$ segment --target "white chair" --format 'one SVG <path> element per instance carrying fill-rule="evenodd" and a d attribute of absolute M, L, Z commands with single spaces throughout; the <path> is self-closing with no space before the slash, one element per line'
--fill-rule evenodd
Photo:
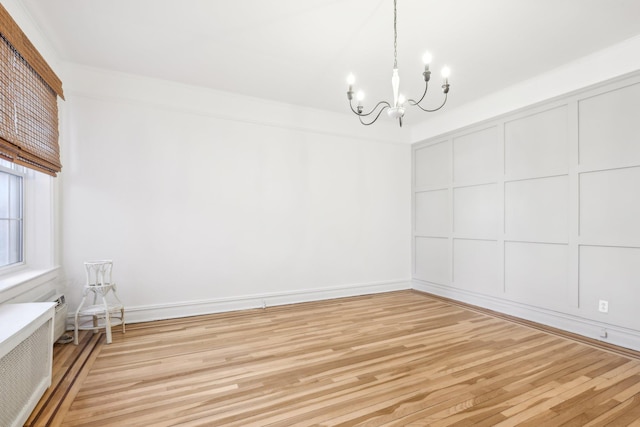
<path fill-rule="evenodd" d="M 78 345 L 78 330 L 92 330 L 96 333 L 103 328 L 106 330 L 106 340 L 109 345 L 112 341 L 111 326 L 122 325 L 122 332 L 125 333 L 125 329 L 124 306 L 119 299 L 117 295 L 116 285 L 112 280 L 112 268 L 113 264 L 111 260 L 102 260 L 100 261 L 89 261 L 84 263 L 86 275 L 86 283 L 84 287 L 82 300 L 75 314 L 74 344 Z M 93 304 L 85 307 L 84 304 L 91 293 L 93 296 Z"/>

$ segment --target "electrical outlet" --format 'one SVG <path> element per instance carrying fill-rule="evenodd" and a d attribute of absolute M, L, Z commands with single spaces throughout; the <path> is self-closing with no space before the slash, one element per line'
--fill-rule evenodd
<path fill-rule="evenodd" d="M 604 313 L 608 313 L 608 301 L 604 300 L 599 300 L 598 311 Z"/>

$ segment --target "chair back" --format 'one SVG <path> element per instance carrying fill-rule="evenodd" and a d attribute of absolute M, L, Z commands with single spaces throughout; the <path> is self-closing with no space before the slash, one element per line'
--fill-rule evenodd
<path fill-rule="evenodd" d="M 100 260 L 96 261 L 88 261 L 84 263 L 86 276 L 86 285 L 90 287 L 112 285 L 112 268 L 113 262 L 110 260 Z"/>

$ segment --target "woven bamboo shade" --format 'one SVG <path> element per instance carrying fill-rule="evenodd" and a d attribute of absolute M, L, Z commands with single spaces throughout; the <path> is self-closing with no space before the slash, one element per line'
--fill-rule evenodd
<path fill-rule="evenodd" d="M 0 157 L 36 170 L 55 176 L 61 169 L 58 140 L 58 122 L 57 95 L 63 97 L 61 82 L 16 24 L 5 9 L 0 4 Z"/>

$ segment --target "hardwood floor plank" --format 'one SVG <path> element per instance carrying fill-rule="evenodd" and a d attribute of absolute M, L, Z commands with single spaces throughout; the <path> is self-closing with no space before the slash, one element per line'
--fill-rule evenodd
<path fill-rule="evenodd" d="M 59 420 L 75 397 L 83 378 L 87 375 L 92 362 L 97 354 L 96 349 L 102 336 L 82 331 L 79 341 L 80 346 L 54 345 L 54 361 L 52 369 L 52 383 L 43 396 L 27 421 L 24 426 L 38 426 L 42 425 L 51 426 L 58 425 Z M 59 412 L 60 407 L 64 409 Z"/>
<path fill-rule="evenodd" d="M 100 342 L 73 384 L 72 397 L 48 412 L 56 413 L 56 425 L 65 426 L 309 426 L 506 425 L 604 425 L 608 423 L 635 422 L 640 414 L 640 361 L 623 351 L 616 354 L 530 327 L 417 292 L 405 291 L 374 295 L 131 325 L 125 335 L 115 333 L 112 345 Z M 73 352 L 60 352 L 56 367 L 62 368 Z"/>

